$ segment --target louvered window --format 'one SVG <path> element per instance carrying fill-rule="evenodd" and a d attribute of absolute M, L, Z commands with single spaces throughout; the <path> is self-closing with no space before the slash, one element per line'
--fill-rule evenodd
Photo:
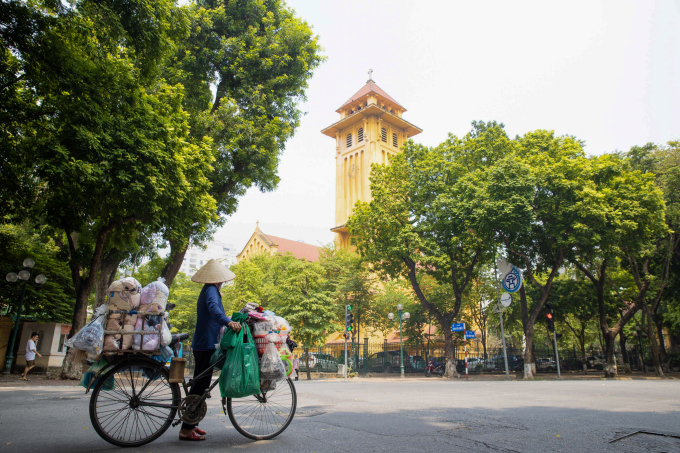
<path fill-rule="evenodd" d="M 364 141 L 363 128 L 359 128 L 358 133 L 358 137 L 357 141 L 360 142 Z"/>
<path fill-rule="evenodd" d="M 387 129 L 383 127 L 381 130 L 381 138 L 383 142 L 387 143 Z"/>
<path fill-rule="evenodd" d="M 398 138 L 396 133 L 393 133 L 392 138 L 392 143 L 394 147 L 398 147 Z"/>
<path fill-rule="evenodd" d="M 350 148 L 352 145 L 352 134 L 350 133 L 348 133 L 346 139 L 346 144 L 347 148 Z"/>

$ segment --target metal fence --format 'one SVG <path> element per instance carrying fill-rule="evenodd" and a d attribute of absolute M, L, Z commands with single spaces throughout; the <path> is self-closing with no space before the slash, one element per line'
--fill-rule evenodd
<path fill-rule="evenodd" d="M 348 356 L 347 360 L 350 370 L 357 371 L 361 376 L 370 373 L 400 373 L 401 363 L 400 343 L 370 343 L 366 340 L 362 343 L 348 343 Z M 314 372 L 337 373 L 340 365 L 345 363 L 345 343 L 339 343 L 310 348 L 300 347 L 293 352 L 300 360 L 300 372 L 307 371 L 307 357 L 309 357 L 309 369 Z M 432 342 L 428 347 L 403 345 L 404 373 L 423 373 L 428 359 L 433 358 L 437 361 L 444 361 L 444 343 Z M 468 372 L 472 374 L 479 373 L 504 373 L 505 369 L 502 348 L 487 348 L 485 355 L 483 348 L 476 348 L 474 344 L 468 350 Z M 561 372 L 580 372 L 584 369 L 581 353 L 573 349 L 559 349 L 560 365 Z M 554 351 L 551 347 L 535 348 L 536 369 L 537 373 L 556 372 Z M 511 372 L 522 372 L 524 367 L 523 353 L 521 348 L 507 347 L 508 367 Z M 586 353 L 586 366 L 589 371 L 601 371 L 605 362 L 604 353 L 594 348 L 589 348 Z M 628 364 L 635 371 L 644 371 L 640 350 L 636 348 L 627 348 Z M 193 375 L 194 359 L 190 346 L 184 345 L 183 355 L 187 360 L 185 371 L 186 375 Z M 463 347 L 458 347 L 455 354 L 457 371 L 461 373 L 465 371 L 465 353 Z M 616 356 L 617 364 L 620 368 L 623 364 L 621 352 L 617 349 Z M 643 350 L 645 362 L 651 360 L 651 350 Z"/>
<path fill-rule="evenodd" d="M 347 362 L 350 369 L 360 374 L 373 373 L 400 373 L 401 364 L 400 343 L 370 343 L 366 340 L 362 343 L 352 345 L 348 342 L 348 355 Z M 307 371 L 307 357 L 309 357 L 309 371 L 337 373 L 340 365 L 345 363 L 344 344 L 327 344 L 323 346 L 307 348 L 302 347 L 294 352 L 300 359 L 300 371 Z M 485 355 L 482 348 L 472 347 L 467 350 L 468 373 L 504 373 L 505 368 L 502 348 L 487 348 Z M 404 345 L 403 353 L 404 373 L 423 373 L 429 358 L 444 362 L 444 343 L 436 343 L 427 348 Z M 584 368 L 581 354 L 576 350 L 559 349 L 560 369 L 564 372 L 581 372 Z M 553 348 L 535 348 L 536 371 L 540 373 L 555 372 L 557 368 Z M 507 348 L 508 366 L 511 372 L 522 372 L 524 368 L 523 351 L 519 348 Z M 596 349 L 588 349 L 586 359 L 587 370 L 601 371 L 605 362 L 604 353 Z M 642 371 L 643 367 L 639 350 L 635 348 L 627 349 L 628 362 L 632 370 Z M 456 367 L 458 372 L 465 372 L 465 351 L 460 346 L 456 351 Z M 617 350 L 616 359 L 619 366 L 623 365 L 621 353 Z M 645 350 L 645 358 L 650 357 L 650 352 Z"/>

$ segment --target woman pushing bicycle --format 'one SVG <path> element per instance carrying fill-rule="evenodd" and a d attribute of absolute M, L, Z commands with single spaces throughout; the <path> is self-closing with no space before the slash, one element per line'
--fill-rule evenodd
<path fill-rule="evenodd" d="M 236 332 L 240 331 L 241 324 L 233 321 L 226 315 L 223 307 L 220 290 L 224 283 L 231 281 L 236 277 L 233 273 L 214 259 L 211 259 L 190 278 L 194 282 L 204 284 L 197 302 L 197 321 L 192 344 L 192 348 L 195 364 L 194 379 L 210 367 L 210 359 L 214 352 L 222 326 L 226 326 Z M 179 440 L 192 441 L 200 441 L 205 440 L 206 432 L 198 428 L 198 425 L 183 423 L 179 435 Z M 211 373 L 199 378 L 195 379 L 190 391 L 189 395 L 202 395 L 211 383 Z"/>

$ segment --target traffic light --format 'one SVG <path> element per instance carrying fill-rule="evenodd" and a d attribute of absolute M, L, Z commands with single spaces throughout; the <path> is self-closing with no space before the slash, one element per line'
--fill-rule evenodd
<path fill-rule="evenodd" d="M 353 328 L 354 319 L 354 315 L 351 313 L 350 313 L 346 315 L 346 324 L 345 322 L 346 330 L 347 332 L 351 332 Z"/>
<path fill-rule="evenodd" d="M 548 313 L 546 314 L 548 330 L 553 333 L 555 330 L 554 322 L 553 309 L 551 304 L 546 304 L 545 306 L 548 311 Z"/>

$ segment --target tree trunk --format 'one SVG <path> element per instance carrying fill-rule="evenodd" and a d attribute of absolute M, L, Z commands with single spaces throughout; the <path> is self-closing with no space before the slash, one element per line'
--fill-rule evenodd
<path fill-rule="evenodd" d="M 659 350 L 656 337 L 654 330 L 650 307 L 645 303 L 645 308 L 647 312 L 647 331 L 652 351 L 652 362 L 657 376 L 663 376 L 663 372 L 659 360 Z"/>
<path fill-rule="evenodd" d="M 188 241 L 183 246 L 174 241 L 170 241 L 170 256 L 166 265 L 161 273 L 161 277 L 165 279 L 166 286 L 170 287 L 176 276 L 178 274 L 184 259 L 188 246 Z"/>
<path fill-rule="evenodd" d="M 619 335 L 619 343 L 621 351 L 622 359 L 622 366 L 624 374 L 632 374 L 629 358 L 627 353 L 626 346 L 627 338 L 622 330 Z"/>
<path fill-rule="evenodd" d="M 456 369 L 455 347 L 453 341 L 453 332 L 444 328 L 445 346 L 445 355 L 447 360 L 446 367 L 446 373 L 447 377 L 452 378 L 459 378 L 460 376 Z"/>
<path fill-rule="evenodd" d="M 119 265 L 122 260 L 110 253 L 102 260 L 101 271 L 96 275 L 95 286 L 95 303 L 94 308 L 96 308 L 103 304 L 107 299 L 108 289 L 115 279 Z"/>
<path fill-rule="evenodd" d="M 85 352 L 68 347 L 68 351 L 63 361 L 60 373 L 60 379 L 80 379 L 86 367 L 86 359 L 87 355 Z M 74 310 L 73 320 L 69 338 L 84 327 L 87 315 L 88 301 L 90 291 L 86 291 L 82 290 L 76 294 L 76 304 Z M 86 286 L 91 289 L 89 285 L 82 285 Z"/>
<path fill-rule="evenodd" d="M 72 348 L 68 348 L 68 351 L 64 359 L 60 373 L 60 379 L 79 380 L 87 369 L 87 353 L 83 351 Z"/>
<path fill-rule="evenodd" d="M 615 344 L 616 334 L 611 330 L 604 335 L 606 362 L 604 368 L 604 378 L 613 378 L 617 377 L 617 367 L 615 359 Z"/>
<path fill-rule="evenodd" d="M 533 342 L 533 325 L 527 325 L 525 332 L 525 340 L 524 367 L 524 379 L 530 380 L 533 379 L 536 372 L 535 367 L 535 362 Z"/>
<path fill-rule="evenodd" d="M 586 351 L 585 342 L 585 338 L 583 335 L 579 340 L 580 345 L 581 357 L 583 373 L 587 374 L 588 370 L 587 365 Z"/>
<path fill-rule="evenodd" d="M 530 321 L 528 310 L 528 305 L 524 285 L 521 286 L 519 291 L 520 295 L 520 303 L 522 322 L 525 339 L 524 366 L 524 379 L 533 379 L 535 372 L 536 374 L 533 346 L 533 325 Z"/>
<path fill-rule="evenodd" d="M 309 363 L 309 352 L 308 348 L 305 348 L 304 350 L 305 352 L 306 362 L 307 380 L 311 380 L 311 375 Z"/>
<path fill-rule="evenodd" d="M 668 365 L 668 358 L 665 346 L 665 343 L 663 333 L 663 327 L 660 320 L 658 320 L 657 316 L 654 316 L 654 323 L 656 327 L 659 339 L 659 345 L 662 369 L 663 370 L 669 371 L 670 369 Z"/>

